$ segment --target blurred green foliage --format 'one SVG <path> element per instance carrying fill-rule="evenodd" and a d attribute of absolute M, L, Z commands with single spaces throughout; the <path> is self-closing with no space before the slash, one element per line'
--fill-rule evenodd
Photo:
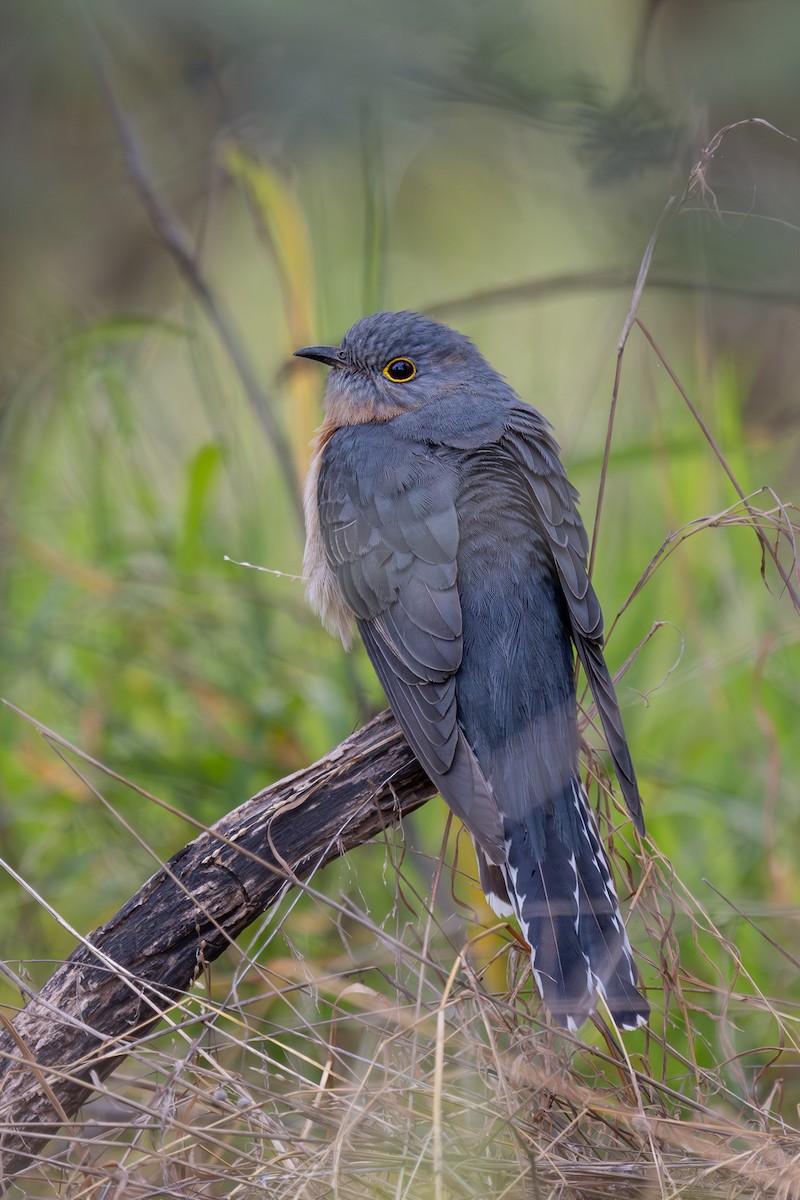
<path fill-rule="evenodd" d="M 319 379 L 289 358 L 295 345 L 338 338 L 355 318 L 380 306 L 431 309 L 469 333 L 514 386 L 553 421 L 591 529 L 620 332 L 643 251 L 667 196 L 680 193 L 712 132 L 754 114 L 796 136 L 800 78 L 786 46 L 798 44 L 800 10 L 778 4 L 509 3 L 193 3 L 90 4 L 121 110 L 135 126 L 152 186 L 186 228 L 217 302 L 238 335 L 301 472 L 315 421 Z M 3 351 L 0 381 L 1 688 L 8 700 L 127 780 L 204 823 L 329 749 L 383 702 L 361 650 L 346 658 L 305 609 L 300 581 L 244 569 L 224 556 L 298 575 L 303 540 L 265 428 L 207 314 L 148 225 L 125 169 L 78 9 L 22 2 L 5 6 L 2 144 L 9 167 L 0 189 Z M 598 548 L 596 582 L 610 626 L 670 532 L 701 524 L 670 553 L 614 626 L 608 652 L 615 670 L 659 622 L 618 688 L 655 843 L 740 955 L 759 989 L 796 1013 L 797 977 L 798 914 L 800 627 L 786 592 L 743 521 L 706 521 L 737 503 L 734 489 L 654 353 L 635 329 L 626 351 Z M 640 315 L 706 421 L 746 493 L 769 486 L 784 504 L 798 499 L 798 147 L 762 125 L 733 130 L 707 171 L 708 188 L 663 232 Z M 194 833 L 190 825 L 70 755 L 62 757 L 9 708 L 0 712 L 1 857 L 81 933 L 108 918 L 154 868 Z M 10 876 L 0 881 L 1 955 L 41 979 L 74 941 Z M 316 881 L 318 887 L 357 897 L 378 921 L 397 901 L 382 845 L 363 850 Z M 719 987 L 750 989 L 724 956 L 678 912 L 683 970 Z M 335 962 L 342 932 L 304 897 L 286 927 L 305 957 Z M 424 895 L 441 842 L 443 810 L 431 804 L 407 824 L 406 839 L 420 854 L 407 868 Z M 769 1019 L 758 1013 L 727 1033 L 736 1054 L 770 1043 Z M 710 1066 L 726 1057 L 715 1020 L 697 1016 L 696 1052 Z M 729 1076 L 747 1092 L 766 1056 L 761 1053 Z M 797 1059 L 786 1052 L 787 1112 L 798 1099 Z M 644 970 L 658 1007 L 660 962 Z M 443 888 L 439 900 L 449 917 L 460 912 Z M 681 1054 L 691 1043 L 676 1025 L 671 1033 Z M 760 494 L 757 507 L 774 511 L 776 497 Z M 13 1008 L 20 997 L 6 984 L 1 998 Z M 772 943 L 717 893 L 765 929 Z"/>

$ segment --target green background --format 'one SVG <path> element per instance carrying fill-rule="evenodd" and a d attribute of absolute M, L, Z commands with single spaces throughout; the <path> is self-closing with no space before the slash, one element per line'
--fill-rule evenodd
<path fill-rule="evenodd" d="M 800 628 L 791 600 L 745 519 L 735 490 L 663 363 L 677 376 L 763 522 L 787 572 L 795 569 L 787 522 L 795 521 L 800 457 L 799 146 L 762 122 L 733 128 L 685 190 L 715 132 L 752 116 L 800 137 L 800 8 L 776 2 L 474 2 L 108 2 L 80 7 L 37 0 L 4 5 L 0 70 L 0 541 L 0 675 L 6 699 L 137 787 L 208 824 L 266 784 L 321 756 L 384 704 L 360 647 L 348 659 L 304 607 L 302 582 L 236 567 L 223 556 L 299 575 L 303 542 L 286 476 L 303 475 L 324 374 L 290 359 L 295 346 L 337 340 L 357 317 L 383 307 L 427 310 L 468 333 L 513 386 L 551 420 L 592 530 L 620 336 L 644 251 L 669 197 L 685 197 L 661 231 L 639 312 L 661 355 L 634 326 L 624 357 L 595 567 L 615 672 L 636 652 L 618 687 L 653 844 L 675 872 L 657 858 L 659 892 L 630 920 L 661 1033 L 732 1091 L 724 1105 L 761 1104 L 782 1079 L 777 1108 L 791 1121 L 800 1095 L 796 1041 L 800 809 Z M 0 711 L 1 857 L 30 887 L 0 876 L 0 953 L 9 966 L 39 984 L 75 942 L 37 897 L 82 934 L 108 918 L 194 828 L 70 753 L 62 755 L 14 710 Z M 175 267 L 132 184 L 95 64 L 99 61 L 136 139 L 149 186 L 176 220 L 262 392 L 254 404 L 195 289 Z M 415 917 L 398 911 L 398 883 L 382 843 L 319 875 L 314 885 L 402 933 Z M 264 954 L 332 971 L 355 950 L 333 915 L 301 897 Z M 446 810 L 435 800 L 405 824 L 405 877 L 425 897 L 440 850 Z M 465 903 L 491 924 L 473 887 L 459 875 L 437 895 L 437 918 L 460 947 Z M 683 1069 L 652 1045 L 649 1063 L 682 1091 Z M 289 449 L 276 454 L 257 405 L 272 413 Z M 673 1014 L 666 1023 L 661 974 L 672 963 Z M 646 906 L 675 919 L 662 941 Z M 221 962 L 216 978 L 224 998 L 234 968 Z M 6 980 L 0 996 L 13 1012 L 20 993 Z M 670 551 L 638 588 L 668 538 Z M 277 1001 L 263 1019 L 287 1021 Z M 503 962 L 488 979 L 506 987 Z"/>

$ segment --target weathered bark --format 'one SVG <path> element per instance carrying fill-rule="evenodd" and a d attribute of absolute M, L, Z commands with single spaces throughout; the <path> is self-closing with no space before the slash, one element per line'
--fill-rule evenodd
<path fill-rule="evenodd" d="M 231 942 L 275 901 L 280 890 L 370 838 L 429 799 L 434 791 L 390 714 L 384 712 L 312 766 L 263 790 L 179 851 L 107 924 L 97 929 L 51 977 L 0 1038 L 0 1181 L 23 1168 L 125 1057 L 132 1042 L 146 1033 L 192 984 L 201 968 L 221 955 Z"/>

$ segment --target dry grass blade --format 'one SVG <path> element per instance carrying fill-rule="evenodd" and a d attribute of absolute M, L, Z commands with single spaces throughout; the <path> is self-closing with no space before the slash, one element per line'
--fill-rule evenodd
<path fill-rule="evenodd" d="M 140 1023 L 116 1049 L 129 1053 L 130 1069 L 111 1083 L 107 1060 L 92 1055 L 65 1070 L 52 1063 L 45 1069 L 51 1099 L 91 1085 L 96 1098 L 75 1115 L 48 1157 L 42 1149 L 35 1159 L 41 1179 L 59 1183 L 68 1196 L 92 1196 L 113 1178 L 127 1197 L 202 1195 L 246 1196 L 266 1189 L 279 1199 L 338 1196 L 345 1200 L 380 1197 L 577 1197 L 658 1195 L 666 1200 L 799 1195 L 798 1134 L 739 1089 L 734 1063 L 703 1065 L 703 1047 L 690 1042 L 692 1061 L 682 1061 L 669 1030 L 681 1022 L 690 1035 L 703 1009 L 736 1024 L 757 1006 L 774 1025 L 773 1045 L 798 1045 L 795 1014 L 780 1010 L 749 979 L 736 949 L 657 855 L 645 861 L 634 910 L 653 958 L 676 1000 L 660 1035 L 656 1025 L 624 1051 L 556 1034 L 542 1022 L 524 951 L 505 940 L 511 975 L 506 995 L 490 995 L 481 980 L 492 954 L 482 948 L 491 932 L 454 947 L 432 918 L 416 954 L 366 913 L 343 908 L 312 888 L 315 904 L 358 916 L 365 940 L 345 938 L 339 972 L 322 974 L 300 959 L 261 961 L 256 950 L 243 954 L 235 993 L 215 1001 L 211 981 L 182 1000 L 162 1035 Z M 707 980 L 681 973 L 673 945 L 676 926 L 684 922 L 715 958 Z M 390 856 L 398 896 L 416 897 L 409 859 Z M 714 974 L 728 960 L 721 979 L 740 980 L 740 987 L 719 986 Z M 220 846 L 237 845 L 229 830 L 220 830 Z M 142 980 L 141 998 L 152 1002 L 156 991 Z M 37 1195 L 35 1177 L 27 1172 L 28 1195 Z M 378 972 L 390 990 L 369 985 Z"/>
<path fill-rule="evenodd" d="M 617 347 L 616 366 L 607 426 L 589 561 L 589 576 L 593 574 L 606 483 L 610 462 L 615 419 L 620 388 L 623 358 L 633 324 L 639 326 L 689 408 L 741 499 L 746 499 L 723 455 L 672 368 L 639 318 L 638 313 L 657 244 L 667 225 L 684 211 L 688 199 L 698 191 L 714 212 L 719 213 L 715 195 L 707 180 L 710 164 L 726 137 L 739 128 L 752 124 L 764 127 L 792 141 L 796 140 L 762 118 L 750 118 L 727 125 L 718 131 L 704 148 L 690 173 L 683 194 L 679 197 L 671 195 L 664 206 L 642 256 L 631 299 Z M 763 549 L 772 556 L 796 608 L 800 614 L 800 596 L 772 550 L 759 534 Z"/>

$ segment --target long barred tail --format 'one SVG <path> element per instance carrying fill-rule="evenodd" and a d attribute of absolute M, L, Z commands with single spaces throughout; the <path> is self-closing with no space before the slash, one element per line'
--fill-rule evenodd
<path fill-rule="evenodd" d="M 611 872 L 583 786 L 578 780 L 572 780 L 561 804 L 548 814 L 533 814 L 537 828 L 522 823 L 506 826 L 507 863 L 494 867 L 478 852 L 482 884 L 490 903 L 501 916 L 515 915 L 531 947 L 532 967 L 537 986 L 554 1021 L 574 1031 L 597 1006 L 601 994 L 618 1028 L 633 1029 L 648 1021 L 649 1005 L 637 987 L 637 971 L 620 912 Z"/>

